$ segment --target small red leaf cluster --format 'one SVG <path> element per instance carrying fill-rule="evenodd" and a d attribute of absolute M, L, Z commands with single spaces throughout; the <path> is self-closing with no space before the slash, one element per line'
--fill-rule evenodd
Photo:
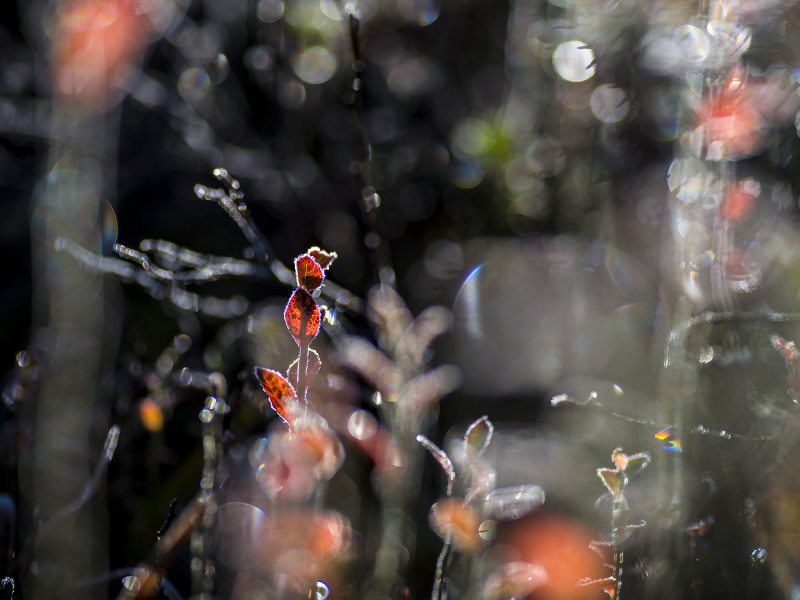
<path fill-rule="evenodd" d="M 321 322 L 321 310 L 311 293 L 320 288 L 325 278 L 325 273 L 337 256 L 335 252 L 329 253 L 312 246 L 309 251 L 295 258 L 295 270 L 299 287 L 293 293 L 284 312 L 284 317 L 287 327 L 300 348 L 300 357 L 288 368 L 288 379 L 278 372 L 260 367 L 255 367 L 255 373 L 274 410 L 294 430 L 295 420 L 292 415 L 298 398 L 297 391 L 300 387 L 300 365 L 305 361 L 305 370 L 301 392 L 303 398 L 310 382 L 317 374 L 321 367 L 321 361 L 317 352 L 309 349 L 309 345 L 319 333 Z"/>

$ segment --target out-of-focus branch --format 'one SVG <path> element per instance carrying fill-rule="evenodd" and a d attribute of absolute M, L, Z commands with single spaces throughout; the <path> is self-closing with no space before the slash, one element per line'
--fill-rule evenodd
<path fill-rule="evenodd" d="M 101 458 L 79 497 L 74 501 L 57 512 L 33 534 L 29 537 L 21 553 L 16 571 L 23 575 L 29 566 L 38 543 L 45 538 L 60 524 L 69 516 L 78 510 L 96 493 L 108 466 L 113 457 L 119 439 L 120 427 L 114 424 L 108 433 Z"/>
<path fill-rule="evenodd" d="M 201 498 L 202 491 L 178 516 L 160 538 L 145 560 L 138 565 L 134 571 L 138 579 L 138 585 L 136 590 L 122 589 L 116 600 L 136 600 L 150 598 L 156 595 L 158 589 L 162 582 L 160 574 L 161 569 L 165 568 L 174 553 L 199 523 L 204 511 L 205 506 Z"/>
<path fill-rule="evenodd" d="M 694 328 L 703 324 L 713 324 L 725 322 L 746 322 L 759 321 L 782 322 L 795 322 L 800 321 L 800 313 L 784 313 L 768 311 L 754 311 L 748 312 L 727 311 L 723 312 L 705 312 L 695 316 L 681 323 L 671 330 L 665 350 L 664 367 L 670 367 L 675 352 L 680 352 L 683 347 L 688 333 Z"/>

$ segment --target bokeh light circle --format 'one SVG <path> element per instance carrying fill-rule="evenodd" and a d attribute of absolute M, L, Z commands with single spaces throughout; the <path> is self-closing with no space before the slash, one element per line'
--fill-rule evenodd
<path fill-rule="evenodd" d="M 590 106 L 593 114 L 601 121 L 607 123 L 613 123 L 622 120 L 628 112 L 629 108 L 629 104 L 626 98 L 624 91 L 619 88 L 608 85 L 602 85 L 595 89 L 591 97 Z"/>
<path fill-rule="evenodd" d="M 204 69 L 197 67 L 192 67 L 183 72 L 180 77 L 178 83 L 178 90 L 182 97 L 190 102 L 195 102 L 204 97 L 209 90 L 211 83 L 210 78 Z"/>
<path fill-rule="evenodd" d="M 336 71 L 336 60 L 332 53 L 323 47 L 317 46 L 311 48 L 300 54 L 295 56 L 291 61 L 292 68 L 299 78 L 307 83 L 314 84 L 320 84 L 330 79 Z"/>
<path fill-rule="evenodd" d="M 280 19 L 284 12 L 285 4 L 283 0 L 259 0 L 257 7 L 257 15 L 259 19 L 265 22 L 270 23 L 274 22 Z"/>
<path fill-rule="evenodd" d="M 595 66 L 592 64 L 594 60 L 594 54 L 592 50 L 586 46 L 584 42 L 575 40 L 561 43 L 555 51 L 553 55 L 553 64 L 556 71 L 560 77 L 567 81 L 574 82 L 582 82 L 592 77 L 595 73 Z"/>

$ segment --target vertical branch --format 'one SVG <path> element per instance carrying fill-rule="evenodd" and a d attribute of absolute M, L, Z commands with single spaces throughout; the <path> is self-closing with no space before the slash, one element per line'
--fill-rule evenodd
<path fill-rule="evenodd" d="M 443 578 L 444 570 L 444 564 L 450 549 L 450 534 L 448 533 L 443 547 L 437 560 L 434 581 L 432 591 L 431 600 L 440 600 L 443 586 L 445 589 L 445 595 L 446 593 L 446 582 Z"/>
<path fill-rule="evenodd" d="M 206 406 L 200 413 L 200 419 L 203 424 L 203 464 L 199 502 L 203 505 L 203 513 L 199 528 L 192 533 L 190 548 L 192 556 L 191 564 L 192 578 L 192 595 L 201 600 L 212 600 L 214 588 L 215 563 L 211 557 L 210 550 L 217 509 L 217 493 L 222 477 L 222 457 L 223 449 L 221 440 L 222 416 L 229 410 L 224 399 L 226 395 L 224 376 L 215 372 L 215 396 L 209 396 L 206 400 Z"/>
<path fill-rule="evenodd" d="M 342 11 L 347 21 L 353 57 L 352 68 L 357 74 L 352 83 L 351 123 L 353 127 L 356 149 L 356 180 L 360 195 L 359 205 L 362 212 L 362 219 L 367 230 L 367 238 L 378 280 L 383 284 L 393 285 L 395 277 L 380 207 L 381 199 L 371 184 L 371 148 L 364 122 L 364 83 L 360 75 L 366 66 L 362 57 L 359 32 L 360 18 L 359 12 L 352 3 L 348 3 Z"/>

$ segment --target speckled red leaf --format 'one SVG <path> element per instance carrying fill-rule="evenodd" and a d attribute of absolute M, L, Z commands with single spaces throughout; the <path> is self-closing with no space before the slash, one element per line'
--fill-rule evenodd
<path fill-rule="evenodd" d="M 328 269 L 332 263 L 338 256 L 336 252 L 329 253 L 317 247 L 313 247 L 308 250 L 308 254 L 315 259 L 321 268 Z"/>
<path fill-rule="evenodd" d="M 321 365 L 321 361 L 317 352 L 309 348 L 308 352 L 306 374 L 306 388 L 319 372 Z M 299 373 L 299 357 L 290 366 L 287 373 L 289 380 L 293 382 L 297 382 Z"/>
<path fill-rule="evenodd" d="M 298 285 L 307 290 L 314 290 L 320 287 L 325 278 L 324 271 L 314 258 L 308 254 L 299 255 L 295 260 L 295 267 Z"/>
<path fill-rule="evenodd" d="M 291 403 L 297 400 L 297 396 L 296 391 L 286 378 L 278 372 L 260 367 L 255 367 L 254 372 L 269 400 L 271 406 L 280 417 L 292 428 L 294 427 L 294 420 Z"/>
<path fill-rule="evenodd" d="M 320 328 L 320 311 L 318 306 L 312 296 L 305 290 L 300 288 L 295 291 L 285 309 L 284 316 L 287 327 L 299 345 L 303 342 L 301 332 L 305 334 L 305 343 L 308 344 L 318 335 Z"/>

